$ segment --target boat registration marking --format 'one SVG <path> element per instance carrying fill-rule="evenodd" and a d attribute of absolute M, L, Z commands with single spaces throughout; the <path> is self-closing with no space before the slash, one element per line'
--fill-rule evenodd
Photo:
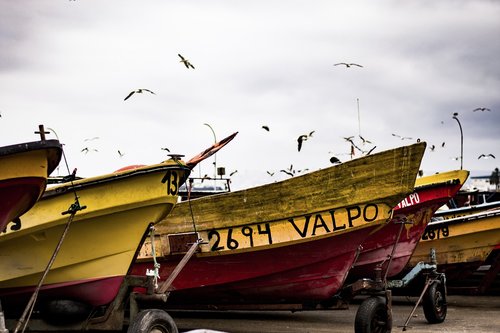
<path fill-rule="evenodd" d="M 340 232 L 366 224 L 377 220 L 386 219 L 389 217 L 390 208 L 386 205 L 380 204 L 369 204 L 360 206 L 353 206 L 331 210 L 314 214 L 270 222 L 249 224 L 235 227 L 219 229 L 212 229 L 201 233 L 202 239 L 208 239 L 209 244 L 202 246 L 202 252 L 214 252 L 235 250 L 288 242 Z"/>
<path fill-rule="evenodd" d="M 442 226 L 444 227 L 430 228 L 426 229 L 422 236 L 422 241 L 426 241 L 431 240 L 443 238 L 450 236 L 450 234 L 448 226 Z"/>
<path fill-rule="evenodd" d="M 420 203 L 420 198 L 418 193 L 417 192 L 413 192 L 415 193 L 410 194 L 397 205 L 396 208 L 397 209 L 405 208 Z"/>

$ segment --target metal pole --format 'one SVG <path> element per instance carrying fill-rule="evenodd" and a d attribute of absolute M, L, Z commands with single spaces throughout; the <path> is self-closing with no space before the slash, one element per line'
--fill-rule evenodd
<path fill-rule="evenodd" d="M 216 187 L 217 170 L 216 161 L 216 154 L 214 154 L 214 191 Z M 214 130 L 213 129 L 209 124 L 205 123 L 203 124 L 210 128 L 214 137 L 214 143 L 217 143 L 216 135 Z"/>
<path fill-rule="evenodd" d="M 459 115 L 456 112 L 453 117 L 458 123 L 460 129 L 461 139 L 461 157 L 460 155 L 461 163 L 461 171 L 463 168 L 463 132 L 461 124 L 457 116 Z"/>

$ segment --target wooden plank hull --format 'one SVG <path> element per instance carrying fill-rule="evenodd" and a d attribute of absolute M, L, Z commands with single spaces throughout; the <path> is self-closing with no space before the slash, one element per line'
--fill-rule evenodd
<path fill-rule="evenodd" d="M 79 199 L 80 205 L 86 208 L 76 213 L 58 254 L 39 294 L 39 299 L 43 301 L 54 298 L 64 299 L 70 296 L 75 300 L 95 306 L 109 303 L 115 295 L 122 278 L 126 274 L 149 224 L 158 222 L 170 212 L 177 201 L 179 187 L 191 171 L 180 162 L 170 160 L 163 163 L 114 173 L 98 177 L 83 179 L 49 188 L 42 197 L 29 212 L 22 216 L 17 230 L 9 230 L 0 237 L 0 297 L 5 306 L 11 306 L 25 300 L 37 284 L 66 226 L 69 215 L 63 215 L 75 202 L 75 194 Z M 82 288 L 83 284 L 93 288 Z"/>
<path fill-rule="evenodd" d="M 429 223 L 424 234 L 411 259 L 409 265 L 413 266 L 420 261 L 426 261 L 432 247 L 436 250 L 438 269 L 443 270 L 448 266 L 453 266 L 458 267 L 461 265 L 469 267 L 476 266 L 476 268 L 483 264 L 492 251 L 500 244 L 500 210 L 496 210 L 483 212 L 447 220 L 435 221 Z"/>
<path fill-rule="evenodd" d="M 393 277 L 401 272 L 406 266 L 435 211 L 450 200 L 460 189 L 468 177 L 469 171 L 457 170 L 442 173 L 417 179 L 414 192 L 408 196 L 394 208 L 394 216 L 389 223 L 368 237 L 362 244 L 363 249 L 360 254 L 349 274 L 348 281 L 354 281 L 361 278 L 374 278 L 374 270 L 377 264 L 382 264 L 382 272 L 386 272 L 389 262 L 388 258 L 392 255 L 392 261 L 387 273 L 387 277 Z M 397 240 L 397 246 L 393 247 Z"/>
<path fill-rule="evenodd" d="M 0 233 L 4 230 L 7 224 L 20 216 L 30 209 L 42 195 L 45 190 L 47 183 L 47 179 L 50 174 L 57 166 L 61 158 L 62 150 L 60 143 L 56 140 L 49 140 L 45 141 L 39 141 L 20 144 L 10 146 L 0 147 Z"/>
<path fill-rule="evenodd" d="M 195 199 L 189 202 L 179 203 L 167 220 L 157 225 L 156 249 L 160 249 L 160 277 L 166 279 L 180 259 L 180 254 L 186 251 L 189 241 L 176 241 L 195 230 L 200 237 L 207 242 L 173 282 L 169 302 L 235 302 L 271 302 L 318 301 L 328 299 L 336 293 L 343 283 L 356 255 L 357 248 L 366 237 L 389 220 L 391 209 L 412 191 L 425 145 L 416 144 L 368 156 L 287 180 L 250 189 Z M 131 274 L 142 274 L 153 267 L 149 243 L 143 247 L 141 254 L 132 267 Z"/>

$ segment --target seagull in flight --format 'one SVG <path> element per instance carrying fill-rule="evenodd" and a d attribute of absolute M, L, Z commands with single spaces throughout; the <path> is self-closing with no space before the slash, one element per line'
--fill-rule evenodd
<path fill-rule="evenodd" d="M 406 137 L 402 136 L 392 133 L 392 136 L 400 138 L 402 140 L 409 139 L 407 140 L 411 140 L 414 138 L 410 137 Z"/>
<path fill-rule="evenodd" d="M 297 140 L 298 144 L 298 149 L 299 153 L 302 147 L 303 141 L 306 141 L 308 137 L 307 135 L 300 135 Z"/>
<path fill-rule="evenodd" d="M 186 68 L 190 69 L 189 68 L 195 69 L 195 67 L 189 62 L 190 61 L 186 59 L 180 54 L 177 55 L 181 58 L 180 62 L 182 62 L 186 67 Z"/>
<path fill-rule="evenodd" d="M 131 92 L 125 97 L 124 101 L 125 101 L 130 98 L 133 94 L 138 93 L 148 92 L 155 95 L 156 94 L 152 91 L 148 89 L 139 89 L 135 90 Z"/>
<path fill-rule="evenodd" d="M 268 126 L 264 125 L 263 124 L 262 128 L 267 131 L 269 132 L 270 130 Z"/>
<path fill-rule="evenodd" d="M 362 67 L 364 66 L 354 63 L 350 63 L 340 62 L 342 63 L 338 63 L 334 64 L 334 66 L 343 65 L 347 67 L 345 68 L 349 68 L 353 66 Z"/>
<path fill-rule="evenodd" d="M 480 111 L 491 111 L 491 109 L 484 107 L 480 107 L 475 109 L 474 108 L 473 112 Z"/>
<path fill-rule="evenodd" d="M 487 159 L 491 157 L 492 158 L 497 158 L 492 154 L 487 154 L 489 155 L 482 154 L 480 155 L 479 155 L 478 159 L 484 158 Z"/>

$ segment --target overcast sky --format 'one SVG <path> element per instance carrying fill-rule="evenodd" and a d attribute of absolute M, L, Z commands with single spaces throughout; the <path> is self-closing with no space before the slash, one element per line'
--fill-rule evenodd
<path fill-rule="evenodd" d="M 34 140 L 39 123 L 54 131 L 64 146 L 69 169 L 78 168 L 79 176 L 91 176 L 111 172 L 126 165 L 156 163 L 167 158 L 168 152 L 186 155 L 186 160 L 208 147 L 217 139 L 238 131 L 236 138 L 216 155 L 216 165 L 225 167 L 227 175 L 234 171 L 232 188 L 244 188 L 286 178 L 280 169 L 315 170 L 329 166 L 331 155 L 345 161 L 350 159 L 350 144 L 343 137 L 354 136 L 354 142 L 361 150 L 377 152 L 416 142 L 418 138 L 429 143 L 421 167 L 426 174 L 460 168 L 460 128 L 452 116 L 457 111 L 464 135 L 464 169 L 487 174 L 500 165 L 500 37 L 500 1 L 229 1 L 24 0 L 0 0 L 0 146 Z M 213 157 L 196 168 L 194 175 L 214 174 Z M 151 89 L 155 94 L 135 94 L 125 101 L 127 94 L 138 88 Z M 297 137 L 313 131 L 313 135 L 297 150 Z M 196 69 L 187 68 L 179 61 L 178 52 L 190 61 Z M 68 174 L 63 163 L 54 175 Z M 364 67 L 335 65 L 339 62 L 356 63 Z M 494 154 L 496 158 L 478 159 L 479 154 Z M 403 140 L 392 134 L 413 138 Z M 484 107 L 492 111 L 472 111 Z M 371 142 L 363 144 L 359 135 Z M 356 149 L 356 158 L 363 154 Z"/>

